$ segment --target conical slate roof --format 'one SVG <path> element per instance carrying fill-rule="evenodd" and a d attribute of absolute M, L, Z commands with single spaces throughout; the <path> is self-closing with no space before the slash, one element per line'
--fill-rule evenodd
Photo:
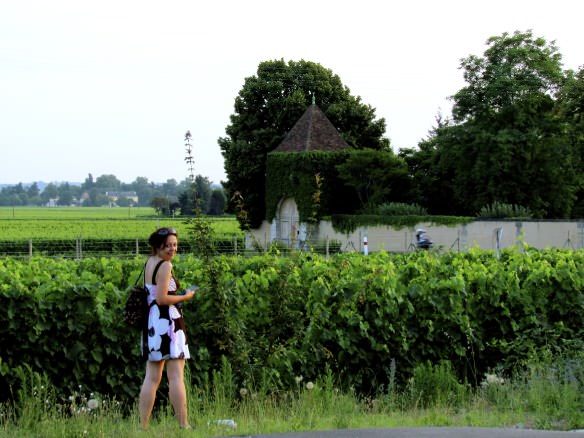
<path fill-rule="evenodd" d="M 284 139 L 272 152 L 297 152 L 320 151 L 340 151 L 350 147 L 341 136 L 337 130 L 318 106 L 312 103 L 305 112 L 292 128 Z"/>

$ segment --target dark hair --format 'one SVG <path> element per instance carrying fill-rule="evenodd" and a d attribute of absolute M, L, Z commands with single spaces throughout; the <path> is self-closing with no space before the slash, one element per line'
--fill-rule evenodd
<path fill-rule="evenodd" d="M 162 247 L 166 242 L 168 236 L 173 235 L 178 238 L 177 231 L 173 228 L 164 227 L 158 229 L 150 235 L 148 241 L 153 251 L 153 252 L 158 249 Z"/>

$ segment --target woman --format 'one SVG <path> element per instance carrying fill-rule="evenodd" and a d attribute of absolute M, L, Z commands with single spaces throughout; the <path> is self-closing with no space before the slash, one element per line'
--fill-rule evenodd
<path fill-rule="evenodd" d="M 165 363 L 169 386 L 169 397 L 179 424 L 180 428 L 190 428 L 187 416 L 187 406 L 184 379 L 184 370 L 185 360 L 190 358 L 182 312 L 178 304 L 194 298 L 195 289 L 187 289 L 183 295 L 177 295 L 179 283 L 172 274 L 172 261 L 177 251 L 178 240 L 176 231 L 171 228 L 160 228 L 148 237 L 152 252 L 145 266 L 145 284 L 149 291 L 148 302 L 150 307 L 147 332 L 143 341 L 143 353 L 147 360 L 145 378 L 141 389 L 139 403 L 140 418 L 143 429 L 148 429 L 157 390 L 161 380 Z"/>

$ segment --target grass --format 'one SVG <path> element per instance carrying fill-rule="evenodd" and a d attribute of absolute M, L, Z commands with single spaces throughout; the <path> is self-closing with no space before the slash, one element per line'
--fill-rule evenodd
<path fill-rule="evenodd" d="M 105 437 L 114 436 L 176 436 L 205 437 L 221 435 L 243 435 L 315 430 L 447 426 L 454 427 L 518 427 L 534 429 L 563 430 L 582 428 L 584 424 L 583 379 L 584 365 L 580 359 L 539 360 L 524 367 L 507 380 L 493 374 L 487 377 L 477 389 L 456 381 L 448 364 L 422 364 L 402 389 L 380 390 L 378 394 L 367 397 L 359 396 L 348 388 L 341 390 L 330 373 L 312 382 L 300 378 L 296 388 L 284 391 L 250 385 L 244 388 L 236 388 L 228 362 L 208 380 L 197 386 L 187 383 L 191 431 L 180 431 L 170 409 L 163 403 L 155 410 L 150 430 L 146 434 L 140 430 L 135 405 L 130 416 L 122 415 L 123 407 L 115 401 L 80 390 L 59 403 L 49 383 L 37 373 L 29 372 L 21 375 L 22 387 L 13 401 L 0 405 L 0 436 L 46 437 L 79 436 Z M 221 419 L 233 419 L 237 424 L 236 428 L 216 424 Z M 186 382 L 192 382 L 187 367 Z"/>

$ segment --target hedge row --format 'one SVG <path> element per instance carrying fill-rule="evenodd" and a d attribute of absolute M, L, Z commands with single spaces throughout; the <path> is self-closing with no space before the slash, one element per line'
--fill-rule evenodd
<path fill-rule="evenodd" d="M 544 250 L 503 251 L 498 259 L 491 252 L 476 250 L 467 253 L 438 255 L 428 252 L 392 255 L 381 252 L 366 256 L 355 253 L 336 255 L 329 259 L 309 253 L 286 258 L 270 255 L 243 258 L 219 255 L 208 264 L 193 256 L 181 256 L 174 263 L 177 276 L 186 284 L 200 284 L 202 293 L 184 306 L 191 354 L 190 371 L 197 381 L 220 366 L 222 358 L 228 358 L 237 378 L 243 384 L 268 381 L 275 389 L 293 386 L 295 375 L 313 379 L 330 369 L 360 391 L 371 391 L 387 383 L 394 363 L 400 380 L 407 379 L 416 365 L 428 361 L 451 360 L 461 379 L 476 383 L 487 370 L 512 367 L 544 347 L 578 343 L 584 334 L 584 251 Z M 138 350 L 138 334 L 126 328 L 120 316 L 127 289 L 137 276 L 144 259 L 124 260 L 97 258 L 77 261 L 36 258 L 26 262 L 10 259 L 0 259 L 0 393 L 4 399 L 17 382 L 15 369 L 26 364 L 48 375 L 64 394 L 81 386 L 128 401 L 137 395 L 144 369 Z"/>

